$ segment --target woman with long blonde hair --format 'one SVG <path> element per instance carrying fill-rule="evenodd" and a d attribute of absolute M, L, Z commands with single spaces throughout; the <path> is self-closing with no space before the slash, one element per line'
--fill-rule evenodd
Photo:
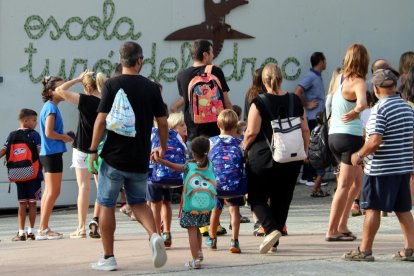
<path fill-rule="evenodd" d="M 340 165 L 340 171 L 337 184 L 337 189 L 332 202 L 326 241 L 352 241 L 356 239 L 355 235 L 349 230 L 347 224 L 350 210 L 354 199 L 360 190 L 362 182 L 362 169 L 358 166 L 352 166 L 351 159 L 351 155 L 362 147 L 363 143 L 363 129 L 359 114 L 367 107 L 366 94 L 367 90 L 365 80 L 368 71 L 369 57 L 367 49 L 362 44 L 353 44 L 348 49 L 345 55 L 343 73 L 339 75 L 333 87 L 334 91 L 332 98 L 332 113 L 330 121 L 329 138 L 329 146 L 334 156 Z"/>

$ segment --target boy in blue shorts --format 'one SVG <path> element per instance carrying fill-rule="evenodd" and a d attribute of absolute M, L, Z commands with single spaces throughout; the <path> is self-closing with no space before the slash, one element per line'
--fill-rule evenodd
<path fill-rule="evenodd" d="M 19 202 L 18 215 L 18 224 L 19 228 L 15 237 L 13 237 L 12 241 L 18 241 L 35 240 L 34 230 L 37 208 L 36 203 L 40 200 L 41 190 L 41 182 L 43 178 L 40 167 L 36 179 L 20 182 L 16 181 L 18 201 Z M 19 129 L 9 134 L 5 144 L 0 150 L 0 158 L 6 155 L 8 148 L 12 142 L 12 136 L 17 133 L 25 135 L 32 144 L 36 146 L 37 154 L 40 150 L 41 139 L 38 132 L 34 130 L 37 124 L 37 114 L 35 111 L 28 109 L 22 109 L 19 113 Z M 26 211 L 28 205 L 29 209 L 29 225 L 27 233 L 25 229 Z"/>
<path fill-rule="evenodd" d="M 220 191 L 217 189 L 216 206 L 212 212 L 210 221 L 209 236 L 205 241 L 207 247 L 211 250 L 217 250 L 217 227 L 219 224 L 219 220 L 224 204 L 228 205 L 231 218 L 232 237 L 229 251 L 232 253 L 241 253 L 238 239 L 240 226 L 240 206 L 244 206 L 244 196 L 232 197 L 224 199 L 226 197 L 220 197 Z M 220 134 L 218 137 L 227 143 L 234 139 L 238 141 L 238 146 L 240 141 L 240 140 L 235 137 L 237 133 L 238 115 L 232 110 L 226 109 L 219 114 L 217 123 L 220 129 Z M 215 136 L 210 139 L 210 154 L 216 145 L 215 141 L 218 141 Z M 218 176 L 215 170 L 216 180 Z M 237 163 L 236 159 L 231 162 Z M 221 146 L 218 143 L 217 146 Z"/>

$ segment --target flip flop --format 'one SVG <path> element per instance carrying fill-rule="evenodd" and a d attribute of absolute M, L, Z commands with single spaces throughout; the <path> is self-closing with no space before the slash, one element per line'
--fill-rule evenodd
<path fill-rule="evenodd" d="M 349 242 L 354 241 L 354 238 L 349 236 L 341 235 L 340 235 L 336 237 L 325 237 L 325 241 L 330 242 L 338 242 L 336 241 L 343 242 Z"/>
<path fill-rule="evenodd" d="M 356 235 L 355 235 L 350 231 L 348 232 L 343 232 L 341 233 L 342 235 L 348 237 L 352 237 L 355 241 L 357 239 Z"/>

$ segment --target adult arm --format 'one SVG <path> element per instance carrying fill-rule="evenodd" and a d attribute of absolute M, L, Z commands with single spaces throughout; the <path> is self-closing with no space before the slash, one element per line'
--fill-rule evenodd
<path fill-rule="evenodd" d="M 73 104 L 78 105 L 79 105 L 80 94 L 76 92 L 71 91 L 68 89 L 77 83 L 81 83 L 85 74 L 89 72 L 90 71 L 86 70 L 82 73 L 76 78 L 68 81 L 56 88 L 54 93 L 58 95 L 67 101 Z"/>
<path fill-rule="evenodd" d="M 304 145 L 304 149 L 306 153 L 308 152 L 310 141 L 310 132 L 308 124 L 306 115 L 306 111 L 304 109 L 304 115 L 300 117 L 301 121 L 302 138 L 303 138 Z"/>
<path fill-rule="evenodd" d="M 382 142 L 382 135 L 378 134 L 372 134 L 371 136 L 370 134 L 368 141 L 366 141 L 364 145 L 359 151 L 352 154 L 351 159 L 352 165 L 356 166 L 362 164 L 362 162 L 361 158 L 363 158 L 373 153 L 378 149 Z"/>
<path fill-rule="evenodd" d="M 256 138 L 260 131 L 262 120 L 260 113 L 254 103 L 252 103 L 249 110 L 248 120 L 247 125 L 247 130 L 246 128 L 244 139 L 242 143 L 242 148 L 246 151 L 248 150 L 253 142 Z"/>
<path fill-rule="evenodd" d="M 232 109 L 232 104 L 228 95 L 228 91 L 224 91 L 223 93 L 224 107 L 226 109 Z"/>
<path fill-rule="evenodd" d="M 160 147 L 155 149 L 154 151 L 156 152 L 158 157 L 163 158 L 164 155 L 166 151 L 168 138 L 168 127 L 167 116 L 163 116 L 161 117 L 156 117 L 156 120 L 158 128 L 158 133 L 160 141 Z"/>
<path fill-rule="evenodd" d="M 3 146 L 0 150 L 0 158 L 1 158 L 6 155 L 6 150 L 8 150 L 4 147 Z"/>
<path fill-rule="evenodd" d="M 173 112 L 178 112 L 181 107 L 184 106 L 184 99 L 181 95 L 179 99 L 178 99 L 171 105 L 170 110 Z"/>
<path fill-rule="evenodd" d="M 307 109 L 315 109 L 319 104 L 318 100 L 305 101 L 304 97 L 303 95 L 305 91 L 303 87 L 301 86 L 297 86 L 297 87 L 295 90 L 295 94 L 299 97 L 301 101 L 303 106 Z"/>
<path fill-rule="evenodd" d="M 345 123 L 346 123 L 355 119 L 359 117 L 360 114 L 367 106 L 366 94 L 367 90 L 365 81 L 361 78 L 357 78 L 359 79 L 355 79 L 355 83 L 353 87 L 356 97 L 356 107 L 345 114 L 341 116 L 341 120 Z"/>
<path fill-rule="evenodd" d="M 90 149 L 89 147 L 90 153 L 90 167 L 92 170 L 92 174 L 97 174 L 94 164 L 97 163 L 98 159 L 97 151 L 99 144 L 102 140 L 103 139 L 106 127 L 106 118 L 108 113 L 98 113 L 97 117 L 94 124 L 93 133 L 91 144 Z"/>
<path fill-rule="evenodd" d="M 59 140 L 61 140 L 66 143 L 67 142 L 72 142 L 73 140 L 71 137 L 66 134 L 60 134 L 55 131 L 54 132 L 55 120 L 55 114 L 52 113 L 47 116 L 45 124 L 45 136 L 50 139 Z"/>

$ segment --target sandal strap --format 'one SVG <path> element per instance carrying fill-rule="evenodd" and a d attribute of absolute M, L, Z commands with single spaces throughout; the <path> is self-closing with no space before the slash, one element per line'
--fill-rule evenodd
<path fill-rule="evenodd" d="M 409 248 L 405 249 L 404 247 L 404 256 L 401 257 L 410 257 L 412 256 L 414 252 L 414 248 Z M 399 254 L 401 255 L 400 251 Z"/>
<path fill-rule="evenodd" d="M 361 251 L 359 246 L 358 245 L 358 250 L 359 254 L 363 255 L 364 257 L 372 255 L 372 250 L 365 251 Z"/>

